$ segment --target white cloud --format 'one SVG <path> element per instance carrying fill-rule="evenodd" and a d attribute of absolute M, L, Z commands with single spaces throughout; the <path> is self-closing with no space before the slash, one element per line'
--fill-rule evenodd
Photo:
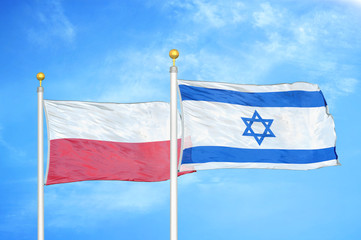
<path fill-rule="evenodd" d="M 346 74 L 350 73 L 343 62 L 338 59 L 339 55 L 332 52 L 333 47 L 351 49 L 361 39 L 360 34 L 356 32 L 357 28 L 353 28 L 355 19 L 338 9 L 330 8 L 326 10 L 312 9 L 300 15 L 285 8 L 276 6 L 268 2 L 257 5 L 230 0 L 225 2 L 194 0 L 181 1 L 173 0 L 162 4 L 166 11 L 176 12 L 180 21 L 174 21 L 178 29 L 183 29 L 179 26 L 187 25 L 186 29 L 175 34 L 171 32 L 168 36 L 158 36 L 165 43 L 170 43 L 180 47 L 180 57 L 177 61 L 181 66 L 178 76 L 185 79 L 232 82 L 255 84 L 267 83 L 273 76 L 268 75 L 273 69 L 284 64 L 291 64 L 302 70 L 302 74 L 308 77 L 302 81 L 315 81 L 320 84 L 331 76 L 340 79 L 344 79 Z M 168 100 L 169 75 L 167 69 L 163 66 L 169 66 L 168 49 L 160 47 L 154 47 L 133 51 L 120 49 L 109 54 L 105 63 L 109 66 L 102 70 L 106 76 L 107 69 L 112 69 L 112 76 L 106 77 L 115 79 L 110 85 L 105 84 L 102 88 L 106 91 L 97 99 L 103 101 L 145 101 L 149 99 Z M 256 42 L 248 43 L 247 47 L 241 46 L 243 35 L 238 33 L 250 28 L 254 30 L 254 25 L 260 36 Z M 222 35 L 230 24 L 234 26 L 233 41 L 225 39 Z M 213 42 L 209 46 L 203 42 L 209 39 Z M 154 46 L 159 39 L 155 39 L 149 45 Z M 189 25 L 188 18 L 192 21 L 195 25 Z M 156 80 L 157 84 L 153 85 Z"/>
<path fill-rule="evenodd" d="M 346 94 L 354 93 L 359 81 L 357 79 L 351 78 L 345 78 L 340 80 L 338 84 L 341 91 Z"/>
<path fill-rule="evenodd" d="M 237 48 L 237 44 L 222 40 L 223 44 L 215 47 L 209 48 L 200 44 L 204 39 L 215 39 L 214 31 L 203 31 L 192 35 L 192 49 L 197 49 L 189 52 L 182 56 L 183 61 L 181 70 L 188 79 L 245 83 L 269 83 L 270 76 L 268 75 L 275 67 L 291 64 L 301 71 L 304 78 L 298 80 L 315 82 L 322 85 L 326 82 L 332 85 L 332 89 L 340 89 L 341 94 L 333 95 L 338 97 L 353 93 L 349 89 L 356 86 L 355 81 L 344 81 L 355 71 L 354 67 L 342 61 L 342 54 L 334 51 L 336 47 L 338 51 L 345 51 L 353 49 L 361 43 L 361 36 L 355 26 L 356 18 L 345 11 L 335 8 L 330 8 L 326 10 L 312 9 L 300 15 L 284 8 L 276 7 L 267 2 L 260 4 L 259 9 L 251 5 L 242 5 L 242 12 L 250 12 L 254 19 L 236 25 L 241 30 L 248 25 L 256 26 L 259 32 L 265 36 L 249 45 L 247 49 Z M 191 2 L 187 1 L 186 5 L 181 7 L 188 8 L 198 1 Z M 210 11 L 214 8 L 209 7 Z M 229 50 L 227 44 L 230 44 Z"/>
<path fill-rule="evenodd" d="M 105 79 L 99 79 L 102 85 L 101 95 L 96 100 L 106 102 L 110 101 L 125 102 L 135 102 L 154 101 L 155 98 L 158 101 L 165 101 L 169 99 L 169 71 L 167 66 L 171 66 L 172 62 L 168 55 L 168 50 L 156 48 L 149 49 L 133 50 L 134 49 L 123 50 L 123 49 L 113 52 L 106 56 L 105 61 L 105 66 L 97 71 Z"/>
<path fill-rule="evenodd" d="M 324 83 L 320 86 L 322 91 L 324 92 L 327 97 L 326 99 L 329 105 L 332 106 L 339 97 L 347 96 L 356 92 L 356 88 L 358 87 L 359 82 L 360 81 L 354 78 L 332 78 L 334 79 L 329 79 L 329 81 Z"/>
<path fill-rule="evenodd" d="M 301 80 L 315 82 L 321 85 L 331 77 L 336 79 L 355 78 L 351 73 L 356 71 L 353 66 L 349 66 L 340 59 L 341 54 L 332 52 L 335 48 L 349 50 L 361 45 L 361 36 L 355 26 L 355 18 L 338 9 L 331 8 L 320 10 L 315 8 L 300 14 L 293 12 L 289 9 L 265 2 L 258 5 L 229 0 L 224 2 L 197 0 L 188 0 L 184 1 L 175 0 L 164 3 L 158 3 L 168 11 L 179 14 L 174 22 L 177 31 L 175 35 L 171 30 L 168 34 L 159 34 L 149 41 L 149 47 L 138 49 L 117 49 L 102 57 L 102 61 L 97 60 L 88 78 L 97 78 L 97 87 L 92 93 L 94 97 L 89 100 L 126 102 L 161 101 L 169 101 L 169 77 L 168 68 L 171 63 L 166 46 L 179 47 L 180 57 L 177 61 L 180 67 L 178 77 L 186 79 L 231 82 L 254 84 L 271 83 L 278 83 L 282 77 L 268 75 L 276 68 L 283 65 L 287 67 L 291 64 L 306 77 Z M 257 40 L 252 42 L 243 39 L 245 31 L 249 30 L 256 31 L 252 37 Z M 338 88 L 338 82 L 332 80 L 333 88 Z M 224 33 L 233 36 L 230 40 L 223 36 Z M 233 26 L 230 34 L 228 28 L 229 24 Z M 104 63 L 99 67 L 99 62 Z M 245 41 L 248 45 L 242 45 Z"/>
<path fill-rule="evenodd" d="M 311 43 L 316 40 L 316 39 L 312 31 L 313 31 L 312 27 L 308 26 L 298 26 L 293 29 L 293 31 L 294 33 L 298 43 L 302 45 L 310 44 Z"/>
<path fill-rule="evenodd" d="M 332 94 L 333 98 L 347 95 L 352 93 L 358 82 L 356 79 L 347 77 L 356 72 L 354 66 L 347 64 L 342 58 L 344 54 L 340 54 L 340 51 L 350 51 L 360 50 L 361 36 L 358 31 L 354 26 L 357 19 L 351 14 L 332 8 L 325 10 L 314 9 L 300 16 L 285 9 L 280 9 L 267 3 L 261 4 L 262 11 L 258 11 L 253 14 L 255 18 L 255 25 L 261 28 L 265 32 L 266 40 L 256 42 L 249 52 L 249 56 L 247 62 L 254 62 L 249 64 L 248 69 L 253 70 L 249 73 L 252 77 L 252 72 L 255 72 L 254 78 L 261 76 L 260 71 L 265 74 L 276 66 L 283 64 L 292 64 L 301 70 L 303 75 L 308 77 L 302 81 L 315 81 L 329 89 L 337 89 L 338 93 Z"/>
<path fill-rule="evenodd" d="M 280 25 L 283 19 L 283 17 L 282 13 L 278 10 L 274 8 L 267 2 L 268 3 L 263 3 L 260 5 L 262 9 L 262 11 L 258 11 L 253 13 L 253 15 L 255 22 L 255 26 L 259 27 L 263 27 L 271 25 Z"/>
<path fill-rule="evenodd" d="M 343 3 L 351 4 L 358 7 L 361 7 L 361 0 L 332 0 L 330 1 L 335 1 Z"/>
<path fill-rule="evenodd" d="M 229 0 L 225 1 L 218 1 L 196 0 L 188 0 L 184 1 L 178 0 L 174 0 L 172 1 L 168 1 L 165 5 L 165 9 L 172 9 L 177 8 L 181 9 L 187 13 L 188 17 L 183 19 L 192 19 L 193 22 L 204 25 L 207 27 L 220 28 L 230 24 L 237 24 L 244 21 L 244 5 L 242 2 Z M 180 13 L 178 17 L 183 17 Z"/>
<path fill-rule="evenodd" d="M 244 19 L 240 13 L 243 9 L 243 4 L 239 2 L 229 2 L 229 5 L 222 2 L 222 5 L 219 4 L 219 2 L 212 3 L 200 0 L 195 0 L 194 3 L 197 10 L 194 16 L 193 21 L 198 22 L 196 21 L 208 23 L 212 26 L 219 28 L 224 26 L 227 24 L 232 24 L 241 22 Z"/>
<path fill-rule="evenodd" d="M 32 41 L 38 44 L 44 45 L 48 45 L 54 39 L 60 39 L 68 43 L 72 43 L 75 38 L 76 33 L 75 28 L 68 18 L 65 14 L 60 0 L 51 0 L 44 3 L 42 2 L 38 4 L 38 8 L 35 12 L 38 23 L 35 27 L 30 28 L 28 32 L 28 38 Z"/>

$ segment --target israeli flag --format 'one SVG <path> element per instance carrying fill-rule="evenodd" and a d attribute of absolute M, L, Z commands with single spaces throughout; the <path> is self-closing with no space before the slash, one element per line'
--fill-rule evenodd
<path fill-rule="evenodd" d="M 265 85 L 244 85 L 210 82 L 178 80 L 183 115 L 183 154 L 180 171 L 226 168 L 256 168 L 279 169 L 306 170 L 329 166 L 339 165 L 335 148 L 336 136 L 333 118 L 328 112 L 327 105 L 322 93 L 317 85 L 303 82 L 299 82 L 291 84 Z"/>

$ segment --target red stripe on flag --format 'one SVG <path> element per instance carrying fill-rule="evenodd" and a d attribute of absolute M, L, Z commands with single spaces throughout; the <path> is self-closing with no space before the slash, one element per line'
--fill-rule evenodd
<path fill-rule="evenodd" d="M 46 185 L 91 180 L 117 180 L 128 181 L 151 182 L 168 180 L 170 177 L 170 156 L 169 152 L 170 146 L 170 141 L 166 141 L 139 143 L 126 143 L 105 141 L 81 139 L 56 139 L 50 141 L 50 151 L 49 166 Z M 191 172 L 181 172 L 178 176 L 185 174 Z M 178 146 L 178 157 L 181 149 Z M 180 146 L 180 138 L 177 145 Z"/>

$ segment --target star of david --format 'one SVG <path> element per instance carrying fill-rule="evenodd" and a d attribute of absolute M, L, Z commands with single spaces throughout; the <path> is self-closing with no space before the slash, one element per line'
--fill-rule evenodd
<path fill-rule="evenodd" d="M 253 136 L 259 145 L 261 145 L 265 137 L 276 137 L 270 128 L 273 122 L 273 119 L 262 119 L 262 118 L 256 110 L 251 118 L 249 118 L 241 117 L 243 121 L 247 127 L 243 133 L 243 136 Z M 262 133 L 255 133 L 253 129 L 252 130 L 252 125 L 254 122 L 258 122 L 262 123 L 265 128 L 264 132 Z"/>

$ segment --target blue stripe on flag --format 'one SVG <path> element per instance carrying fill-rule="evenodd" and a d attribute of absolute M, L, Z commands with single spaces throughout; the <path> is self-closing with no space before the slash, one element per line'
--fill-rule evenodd
<path fill-rule="evenodd" d="M 213 162 L 228 162 L 251 163 L 269 163 L 292 164 L 303 164 L 320 162 L 337 159 L 337 155 L 334 147 L 314 150 L 294 150 L 272 149 L 246 149 L 226 147 L 216 146 L 203 146 L 199 147 L 195 147 L 184 149 L 183 153 L 182 164 L 202 163 Z"/>
<path fill-rule="evenodd" d="M 183 101 L 189 100 L 198 101 L 206 101 L 226 103 L 258 107 L 321 107 L 327 105 L 325 100 L 321 91 L 295 91 L 273 92 L 265 92 L 253 93 L 219 89 L 214 89 L 199 87 L 184 85 L 179 85 L 179 87 Z"/>

